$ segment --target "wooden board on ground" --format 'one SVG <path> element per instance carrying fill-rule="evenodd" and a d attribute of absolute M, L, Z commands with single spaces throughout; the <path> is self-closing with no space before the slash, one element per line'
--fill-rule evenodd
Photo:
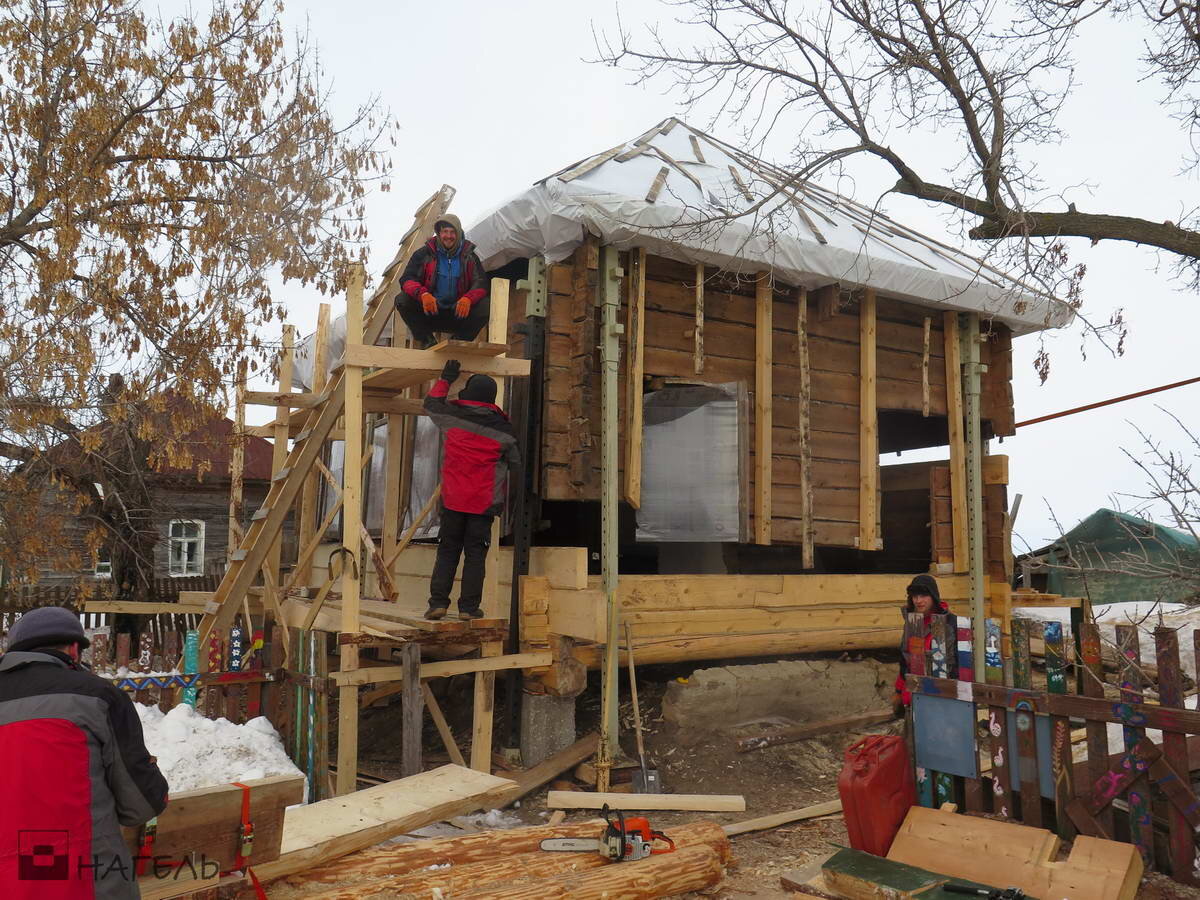
<path fill-rule="evenodd" d="M 730 836 L 777 827 L 794 822 L 842 812 L 842 800 L 834 800 L 802 808 L 756 818 L 724 826 L 724 832 Z"/>
<path fill-rule="evenodd" d="M 152 855 L 169 861 L 192 857 L 215 862 L 223 872 L 233 868 L 239 847 L 239 830 L 242 820 L 243 789 L 233 784 L 223 784 L 172 794 L 166 810 L 159 816 Z M 298 774 L 246 781 L 250 796 L 250 818 L 254 825 L 254 842 L 250 860 L 253 865 L 270 862 L 278 857 L 281 851 L 286 807 L 303 802 L 304 778 Z M 139 849 L 139 829 L 126 827 L 123 831 L 128 847 L 136 854 Z"/>
<path fill-rule="evenodd" d="M 899 830 L 886 858 L 959 878 L 970 878 L 1019 888 L 1034 898 L 1086 897 L 1090 900 L 1133 900 L 1143 872 L 1143 863 L 1133 845 L 1084 836 L 1077 837 L 1066 862 L 1054 862 L 1060 841 L 1057 836 L 1045 829 L 913 806 Z"/>
<path fill-rule="evenodd" d="M 285 817 L 280 857 L 276 861 L 254 868 L 260 879 L 266 881 L 298 872 L 438 821 L 480 809 L 494 808 L 498 798 L 515 786 L 512 781 L 451 764 L 400 780 L 288 810 Z"/>
<path fill-rule="evenodd" d="M 746 810 L 745 798 L 739 795 L 651 794 L 635 794 L 570 791 L 549 791 L 547 798 L 547 807 L 569 809 L 598 809 L 606 805 L 615 810 L 661 810 L 737 812 Z"/>

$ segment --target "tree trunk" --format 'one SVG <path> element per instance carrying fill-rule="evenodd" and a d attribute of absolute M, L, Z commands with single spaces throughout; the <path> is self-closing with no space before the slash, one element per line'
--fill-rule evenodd
<path fill-rule="evenodd" d="M 393 848 L 362 851 L 297 875 L 296 882 L 355 882 L 354 887 L 315 895 L 326 900 L 371 896 L 378 893 L 429 890 L 436 887 L 461 891 L 462 886 L 510 881 L 522 875 L 563 873 L 607 864 L 597 853 L 542 852 L 538 847 L 543 839 L 559 837 L 586 838 L 600 837 L 604 823 L 595 821 L 576 825 L 539 826 L 501 831 L 488 831 L 457 838 L 435 839 Z M 712 848 L 723 863 L 730 858 L 730 843 L 721 826 L 707 820 L 667 830 L 678 848 L 706 845 Z M 449 864 L 452 869 L 428 871 L 430 866 Z"/>

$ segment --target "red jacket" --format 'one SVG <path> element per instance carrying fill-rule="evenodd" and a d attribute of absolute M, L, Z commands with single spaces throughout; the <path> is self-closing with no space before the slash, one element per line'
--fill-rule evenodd
<path fill-rule="evenodd" d="M 467 513 L 496 515 L 503 509 L 506 495 L 508 471 L 520 467 L 520 455 L 512 425 L 503 411 L 493 403 L 462 400 L 446 400 L 450 385 L 443 379 L 439 379 L 424 400 L 424 407 L 444 436 L 441 501 L 446 509 Z"/>

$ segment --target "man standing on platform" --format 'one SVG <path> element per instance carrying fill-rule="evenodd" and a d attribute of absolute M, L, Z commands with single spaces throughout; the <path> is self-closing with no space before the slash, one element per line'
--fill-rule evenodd
<path fill-rule="evenodd" d="M 8 632 L 8 650 L 0 658 L 0 795 L 3 799 L 5 828 L 0 829 L 0 895 L 8 900 L 51 900 L 88 897 L 97 900 L 133 900 L 138 897 L 137 870 L 119 826 L 142 825 L 162 813 L 167 803 L 168 785 L 145 745 L 140 719 L 130 697 L 110 682 L 85 670 L 79 655 L 90 644 L 76 613 L 61 607 L 42 607 L 23 614 Z"/>
<path fill-rule="evenodd" d="M 439 547 L 431 580 L 428 619 L 435 620 L 445 617 L 459 558 L 463 556 L 463 571 L 458 605 L 460 619 L 481 618 L 484 575 L 493 519 L 503 508 L 509 471 L 520 468 L 520 456 L 515 434 L 507 415 L 495 404 L 497 383 L 487 375 L 473 374 L 453 401 L 447 398 L 451 385 L 458 379 L 461 366 L 457 360 L 449 360 L 424 401 L 424 407 L 444 437 Z"/>
<path fill-rule="evenodd" d="M 424 350 L 435 343 L 434 331 L 449 332 L 455 340 L 472 341 L 489 320 L 490 308 L 486 287 L 486 274 L 471 242 L 465 239 L 458 217 L 447 213 L 435 223 L 434 236 L 410 258 L 400 279 L 402 292 L 395 299 L 396 309 L 409 328 L 418 347 Z"/>

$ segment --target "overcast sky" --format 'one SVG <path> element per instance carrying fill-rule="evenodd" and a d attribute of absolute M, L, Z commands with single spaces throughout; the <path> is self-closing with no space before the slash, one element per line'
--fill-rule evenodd
<path fill-rule="evenodd" d="M 370 200 L 371 271 L 376 274 L 390 260 L 417 204 L 444 182 L 458 189 L 454 209 L 466 223 L 560 167 L 634 137 L 664 117 L 678 115 L 704 128 L 704 117 L 683 113 L 664 82 L 657 90 L 631 86 L 629 74 L 585 61 L 595 55 L 591 27 L 611 27 L 613 5 L 555 0 L 460 0 L 452 6 L 355 0 L 336 3 L 288 0 L 284 17 L 292 27 L 307 27 L 319 45 L 324 69 L 333 82 L 335 109 L 346 119 L 354 105 L 374 93 L 401 123 L 391 190 Z M 1179 174 L 1188 147 L 1181 131 L 1157 104 L 1162 91 L 1154 81 L 1141 81 L 1137 37 L 1126 25 L 1097 20 L 1078 50 L 1077 87 L 1061 119 L 1068 139 L 1038 156 L 1044 178 L 1082 211 L 1135 215 L 1155 220 L 1176 220 L 1197 195 L 1196 177 Z M 1131 329 L 1124 357 L 1114 358 L 1092 340 L 1083 359 L 1078 328 L 1050 334 L 1052 377 L 1041 386 L 1032 366 L 1039 338 L 1028 336 L 1015 342 L 1014 391 L 1018 421 L 1200 374 L 1200 312 L 1195 298 L 1170 279 L 1170 258 L 1124 244 L 1074 241 L 1071 258 L 1086 263 L 1085 312 L 1101 322 L 1122 306 Z M 1099 507 L 1132 503 L 1113 496 L 1142 492 L 1144 479 L 1121 450 L 1142 452 L 1135 425 L 1170 446 L 1184 446 L 1178 429 L 1156 406 L 1161 404 L 1195 425 L 1200 404 L 1200 384 L 1030 427 L 991 449 L 1011 456 L 1011 493 L 1024 494 L 1013 547 L 1040 546 L 1057 535 L 1050 508 L 1067 528 Z M 880 204 L 888 214 L 920 230 L 970 249 L 936 209 L 890 194 Z M 889 170 L 865 162 L 852 168 L 856 199 L 872 204 L 896 178 Z M 282 290 L 292 321 L 302 333 L 312 329 L 319 297 L 289 286 Z M 674 11 L 649 0 L 621 4 L 626 27 L 672 18 Z M 920 154 L 934 137 L 914 135 L 908 151 Z M 736 142 L 736 131 L 717 125 L 715 135 Z"/>

